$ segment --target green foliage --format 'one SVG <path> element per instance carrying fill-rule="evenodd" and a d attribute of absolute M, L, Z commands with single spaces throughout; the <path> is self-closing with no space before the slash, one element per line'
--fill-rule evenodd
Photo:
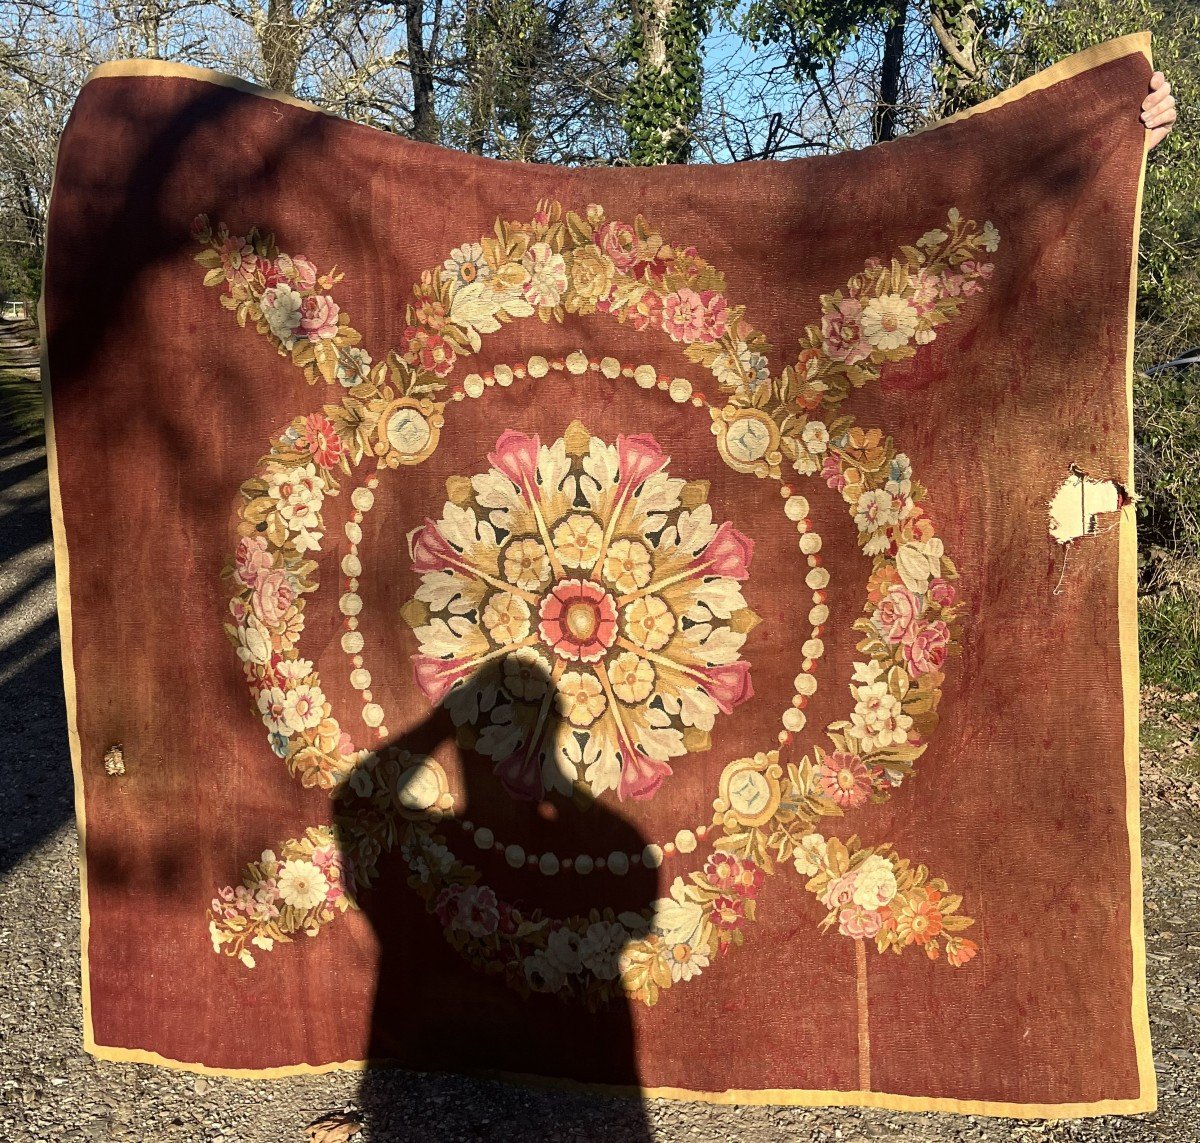
<path fill-rule="evenodd" d="M 789 65 L 798 78 L 812 77 L 846 51 L 858 38 L 865 27 L 890 23 L 907 5 L 907 0 L 750 0 L 738 22 L 741 32 L 749 42 L 759 45 L 769 44 L 783 48 Z M 739 0 L 724 0 L 723 9 L 727 16 L 733 18 Z"/>
<path fill-rule="evenodd" d="M 1200 590 L 1180 586 L 1160 596 L 1139 600 L 1139 638 L 1143 682 L 1165 686 L 1173 691 L 1185 693 L 1200 691 Z"/>
<path fill-rule="evenodd" d="M 635 72 L 622 97 L 623 122 L 629 143 L 630 162 L 641 166 L 688 162 L 691 155 L 692 127 L 701 109 L 703 77 L 702 45 L 710 27 L 709 0 L 631 0 L 628 6 L 631 27 L 624 48 Z"/>

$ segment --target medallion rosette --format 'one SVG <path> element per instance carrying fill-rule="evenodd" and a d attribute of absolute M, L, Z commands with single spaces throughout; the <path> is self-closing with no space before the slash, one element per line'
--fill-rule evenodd
<path fill-rule="evenodd" d="M 532 799 L 553 788 L 569 794 L 579 787 L 592 797 L 614 788 L 621 798 L 649 799 L 672 771 L 670 760 L 706 748 L 715 720 L 752 696 L 749 665 L 740 652 L 756 620 L 738 586 L 748 577 L 754 543 L 728 522 L 715 522 L 704 482 L 689 483 L 668 473 L 669 458 L 650 435 L 618 436 L 615 445 L 596 438 L 577 423 L 548 447 L 535 437 L 508 430 L 497 441 L 487 472 L 448 481 L 449 499 L 439 520 L 428 520 L 409 537 L 413 566 L 422 582 L 404 611 L 421 645 L 414 659 L 416 679 L 429 700 L 445 704 L 468 745 L 494 762 L 494 771 L 514 797 Z"/>

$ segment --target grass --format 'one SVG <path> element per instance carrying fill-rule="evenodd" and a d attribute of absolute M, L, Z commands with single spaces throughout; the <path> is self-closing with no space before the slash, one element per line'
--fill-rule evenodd
<path fill-rule="evenodd" d="M 1145 682 L 1184 694 L 1200 691 L 1200 592 L 1184 587 L 1178 587 L 1159 596 L 1144 598 L 1139 601 L 1139 634 L 1142 676 Z"/>
<path fill-rule="evenodd" d="M 44 430 L 44 413 L 36 341 L 36 330 L 32 322 L 0 322 L 0 415 L 22 435 L 40 435 Z"/>

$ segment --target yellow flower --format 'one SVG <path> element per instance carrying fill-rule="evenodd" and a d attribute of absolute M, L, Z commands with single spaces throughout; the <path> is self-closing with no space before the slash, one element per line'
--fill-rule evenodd
<path fill-rule="evenodd" d="M 596 677 L 590 673 L 567 672 L 560 679 L 557 690 L 557 701 L 559 710 L 573 726 L 582 728 L 591 725 L 603 712 L 607 704 L 601 685 Z"/>
<path fill-rule="evenodd" d="M 650 663 L 633 653 L 627 652 L 617 657 L 609 669 L 610 676 L 614 693 L 623 701 L 632 704 L 644 701 L 651 693 L 655 679 L 655 672 Z"/>
<path fill-rule="evenodd" d="M 528 636 L 530 629 L 530 609 L 524 600 L 508 592 L 502 592 L 493 596 L 482 613 L 482 621 L 492 638 L 499 644 L 519 642 Z"/>
<path fill-rule="evenodd" d="M 675 620 L 667 605 L 660 599 L 654 596 L 648 596 L 635 600 L 624 609 L 624 619 L 631 638 L 637 643 L 648 650 L 659 650 L 667 644 L 674 630 Z"/>
<path fill-rule="evenodd" d="M 542 587 L 549 578 L 550 568 L 548 556 L 540 543 L 532 537 L 513 541 L 505 551 L 503 564 L 505 578 L 511 583 L 524 590 L 536 590 Z"/>
<path fill-rule="evenodd" d="M 614 272 L 614 264 L 596 245 L 592 244 L 576 250 L 571 258 L 571 272 L 575 293 L 581 302 L 593 303 L 606 295 L 610 289 Z"/>
<path fill-rule="evenodd" d="M 644 587 L 650 582 L 652 567 L 650 554 L 644 544 L 630 539 L 620 539 L 611 544 L 603 564 L 603 576 L 616 592 L 626 593 Z"/>
<path fill-rule="evenodd" d="M 564 567 L 590 569 L 598 557 L 603 534 L 597 521 L 591 515 L 573 514 L 558 524 L 553 535 L 554 548 Z"/>

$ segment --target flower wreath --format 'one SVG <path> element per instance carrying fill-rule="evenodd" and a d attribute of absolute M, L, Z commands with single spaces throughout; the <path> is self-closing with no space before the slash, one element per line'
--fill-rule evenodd
<path fill-rule="evenodd" d="M 340 401 L 291 421 L 241 492 L 238 547 L 227 571 L 233 588 L 228 629 L 273 748 L 303 785 L 354 791 L 339 814 L 339 838 L 321 826 L 247 866 L 241 887 L 221 889 L 209 912 L 213 947 L 254 966 L 248 943 L 265 950 L 302 932 L 312 935 L 352 904 L 351 885 L 369 885 L 380 853 L 400 845 L 414 885 L 465 957 L 522 990 L 554 991 L 596 1004 L 620 992 L 653 1005 L 663 989 L 699 974 L 713 956 L 742 941 L 763 878 L 790 862 L 828 911 L 821 926 L 894 953 L 913 945 L 958 967 L 975 954 L 959 895 L 887 846 L 824 837 L 817 820 L 885 800 L 912 770 L 935 727 L 946 656 L 955 645 L 957 571 L 937 537 L 907 457 L 879 429 L 863 429 L 838 409 L 852 389 L 879 378 L 883 365 L 912 357 L 990 276 L 999 234 L 950 210 L 945 229 L 931 230 L 888 262 L 872 258 L 843 290 L 821 297 L 822 321 L 806 328 L 797 361 L 771 378 L 766 340 L 725 297 L 723 276 L 692 248 L 671 246 L 643 220 L 613 221 L 595 204 L 580 215 L 544 201 L 530 222 L 497 222 L 493 234 L 454 250 L 441 267 L 422 273 L 408 307 L 404 347 L 375 362 L 329 292 L 342 276 L 278 251 L 273 238 L 253 230 L 242 239 L 200 217 L 193 226 L 207 285 L 222 287 L 221 303 L 270 339 L 307 377 L 344 390 Z M 564 363 L 501 367 L 450 388 L 448 374 L 502 324 L 535 315 L 545 322 L 595 312 L 667 335 L 713 374 L 725 403 L 707 402 L 718 452 L 733 470 L 781 480 L 785 463 L 802 476 L 818 474 L 847 503 L 863 551 L 872 561 L 851 690 L 854 712 L 826 728 L 827 742 L 785 766 L 776 747 L 728 764 L 719 782 L 709 859 L 641 914 L 592 913 L 562 920 L 500 901 L 477 869 L 453 856 L 437 826 L 454 808 L 444 773 L 435 761 L 396 750 L 358 750 L 334 716 L 311 661 L 299 657 L 306 596 L 317 590 L 315 553 L 324 542 L 323 503 L 368 455 L 383 469 L 422 462 L 437 448 L 448 404 Z M 804 497 L 781 485 L 816 591 L 828 584 Z M 357 556 L 349 556 L 343 649 L 358 656 Z M 789 746 L 816 682 L 804 673 L 778 743 Z M 350 495 L 356 509 L 369 509 L 373 476 Z M 806 672 L 820 650 L 805 644 Z M 360 525 L 351 520 L 346 535 L 357 545 Z"/>

